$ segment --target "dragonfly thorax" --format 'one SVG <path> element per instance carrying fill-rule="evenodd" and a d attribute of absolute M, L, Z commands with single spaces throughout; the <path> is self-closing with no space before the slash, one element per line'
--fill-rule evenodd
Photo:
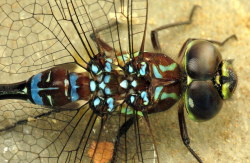
<path fill-rule="evenodd" d="M 119 109 L 124 110 L 135 110 L 141 112 L 145 111 L 149 113 L 158 112 L 168 109 L 179 99 L 181 90 L 180 85 L 180 73 L 178 65 L 170 58 L 162 54 L 144 53 L 130 59 L 128 54 L 123 54 L 122 59 L 128 62 L 122 67 L 114 65 L 114 61 L 109 58 L 104 58 L 98 57 L 103 61 L 94 61 L 90 62 L 89 68 L 92 74 L 92 78 L 89 85 L 93 95 L 90 103 L 93 109 L 99 114 L 103 114 L 115 111 L 117 106 L 121 106 L 120 103 L 125 104 Z M 100 65 L 96 65 L 96 63 L 100 63 Z"/>

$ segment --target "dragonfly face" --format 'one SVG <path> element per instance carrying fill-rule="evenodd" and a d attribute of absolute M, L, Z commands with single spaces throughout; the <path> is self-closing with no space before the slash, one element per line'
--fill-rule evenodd
<path fill-rule="evenodd" d="M 223 61 L 220 53 L 215 46 L 211 43 L 207 41 L 201 40 L 195 40 L 188 43 L 186 49 L 184 53 L 184 57 L 183 61 L 185 72 L 187 75 L 187 88 L 185 92 L 185 105 L 190 118 L 197 121 L 203 121 L 208 120 L 215 116 L 220 110 L 222 106 L 222 100 L 228 99 L 232 94 L 235 89 L 237 81 L 236 75 L 232 67 L 232 64 L 228 61 Z"/>

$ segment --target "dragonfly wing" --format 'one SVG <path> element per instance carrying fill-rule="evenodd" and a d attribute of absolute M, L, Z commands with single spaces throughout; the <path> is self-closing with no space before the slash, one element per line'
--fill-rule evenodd
<path fill-rule="evenodd" d="M 159 162 L 157 147 L 148 118 L 147 117 L 143 117 L 139 115 L 140 113 L 135 111 L 132 115 L 126 115 L 121 117 L 119 122 L 122 122 L 116 136 L 115 144 L 115 148 L 113 157 L 113 161 L 116 162 L 137 162 L 150 163 L 154 162 L 155 163 Z"/>
<path fill-rule="evenodd" d="M 113 1 L 72 1 L 68 0 L 56 1 L 35 1 L 24 0 L 20 1 L 13 1 L 1 4 L 0 24 L 1 30 L 0 34 L 1 42 L 1 61 L 0 70 L 9 73 L 24 73 L 48 68 L 65 63 L 74 62 L 86 69 L 87 64 L 93 57 L 99 53 L 109 49 L 102 46 L 95 38 L 100 38 L 112 48 L 113 53 L 116 57 L 120 56 L 124 53 L 128 53 L 132 59 L 136 48 L 143 51 L 146 27 L 147 15 L 147 0 L 133 1 L 129 0 L 125 1 L 121 1 L 117 0 Z M 126 59 L 122 58 L 120 65 L 123 66 Z M 107 27 L 106 29 L 100 31 L 103 27 Z"/>
<path fill-rule="evenodd" d="M 95 130 L 98 132 L 99 120 L 97 116 L 86 106 L 76 110 L 55 112 L 45 116 L 42 116 L 26 123 L 17 125 L 15 128 L 1 132 L 0 136 L 1 142 L 1 147 L 5 146 L 3 150 L 0 155 L 1 162 L 6 161 L 18 161 L 24 160 L 27 162 L 66 162 L 70 163 L 79 162 L 83 156 L 81 154 L 83 148 L 87 148 L 86 146 L 92 132 Z"/>
<path fill-rule="evenodd" d="M 90 1 L 85 5 L 88 10 L 89 16 L 91 21 L 94 28 L 94 32 L 95 38 L 102 50 L 104 50 L 107 56 L 111 56 L 117 60 L 116 64 L 122 67 L 126 63 L 135 56 L 134 52 L 140 51 L 144 51 L 144 42 L 146 29 L 148 4 L 147 0 L 135 0 L 137 1 L 130 0 L 126 0 L 122 1 L 118 0 L 114 0 L 112 1 L 96 1 L 94 2 Z"/>
<path fill-rule="evenodd" d="M 76 62 L 82 67 L 86 68 L 91 56 L 93 56 L 95 45 L 90 45 L 88 35 L 93 32 L 92 28 L 88 26 L 91 24 L 89 20 L 81 19 L 81 27 L 77 21 L 71 1 L 61 0 L 63 1 L 37 1 L 23 0 L 19 1 L 1 1 L 0 10 L 0 38 L 1 42 L 0 57 L 1 62 L 0 71 L 14 74 L 24 73 L 49 68 L 58 65 L 71 62 Z M 85 9 L 81 8 L 81 13 L 87 15 Z"/>
<path fill-rule="evenodd" d="M 0 109 L 1 107 L 0 116 L 0 120 L 1 118 L 0 125 L 0 131 L 2 131 L 13 128 L 17 125 L 20 124 L 26 123 L 35 119 L 35 118 L 47 113 L 51 111 L 53 109 L 32 104 L 28 102 L 22 101 L 4 100 L 6 101 L 1 101 L 1 104 Z"/>
<path fill-rule="evenodd" d="M 1 125 L 5 125 L 5 127 L 1 128 L 0 137 L 0 162 L 16 161 L 19 162 L 21 161 L 30 162 L 61 162 L 65 163 L 86 162 L 98 161 L 100 159 L 104 161 L 111 160 L 113 154 L 115 137 L 119 127 L 119 116 L 112 116 L 102 117 L 98 116 L 90 109 L 88 103 L 78 109 L 52 110 L 38 114 L 34 117 L 29 119 L 26 114 L 23 119 L 19 120 L 9 118 L 2 121 Z M 10 114 L 7 110 L 3 115 Z M 16 104 L 14 104 L 8 107 L 9 109 Z M 23 104 L 24 107 L 28 109 L 27 105 Z M 21 106 L 19 102 L 19 106 Z M 124 115 L 118 114 L 122 116 Z"/>

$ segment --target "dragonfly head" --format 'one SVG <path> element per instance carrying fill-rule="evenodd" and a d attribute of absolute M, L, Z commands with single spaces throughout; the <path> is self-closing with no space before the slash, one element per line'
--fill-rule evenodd
<path fill-rule="evenodd" d="M 184 67 L 187 78 L 187 87 L 185 91 L 184 97 L 185 105 L 187 111 L 190 119 L 197 121 L 205 121 L 210 119 L 214 117 L 220 110 L 222 106 L 223 100 L 229 99 L 232 95 L 234 91 L 237 84 L 237 77 L 232 65 L 232 60 L 222 60 L 221 54 L 215 46 L 211 42 L 204 40 L 195 40 L 187 44 L 184 55 Z"/>

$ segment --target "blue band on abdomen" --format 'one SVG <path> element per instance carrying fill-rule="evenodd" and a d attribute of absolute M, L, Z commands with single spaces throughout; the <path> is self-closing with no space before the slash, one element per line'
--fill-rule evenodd
<path fill-rule="evenodd" d="M 74 73 L 70 73 L 69 80 L 70 78 L 71 93 L 71 101 L 75 101 L 79 99 L 79 96 L 77 92 L 77 88 L 78 88 L 80 87 L 76 85 L 76 80 L 77 82 L 78 76 Z"/>
<path fill-rule="evenodd" d="M 32 77 L 31 82 L 31 96 L 35 104 L 42 105 L 43 105 L 43 103 L 42 96 L 41 98 L 39 94 L 40 88 L 39 89 L 38 84 L 41 80 L 42 73 L 40 73 Z"/>

